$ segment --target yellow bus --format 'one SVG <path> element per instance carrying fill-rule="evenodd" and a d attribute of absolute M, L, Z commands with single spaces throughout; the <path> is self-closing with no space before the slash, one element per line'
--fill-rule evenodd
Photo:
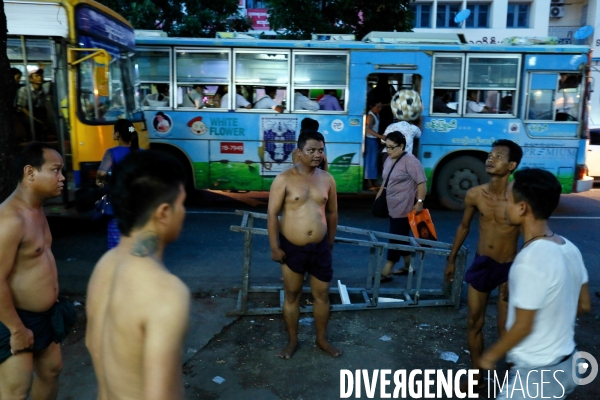
<path fill-rule="evenodd" d="M 133 58 L 135 45 L 134 30 L 127 20 L 105 6 L 90 0 L 33 1 L 5 0 L 4 4 L 8 27 L 7 53 L 14 75 L 20 86 L 15 101 L 15 133 L 18 143 L 23 145 L 31 141 L 42 141 L 54 145 L 65 160 L 68 184 L 61 201 L 62 205 L 74 205 L 78 193 L 93 188 L 96 169 L 106 149 L 117 145 L 112 136 L 114 123 L 122 117 L 133 121 L 139 134 L 140 147 L 148 149 L 148 134 L 135 92 L 139 86 Z M 68 208 L 57 204 L 46 211 L 62 213 Z"/>

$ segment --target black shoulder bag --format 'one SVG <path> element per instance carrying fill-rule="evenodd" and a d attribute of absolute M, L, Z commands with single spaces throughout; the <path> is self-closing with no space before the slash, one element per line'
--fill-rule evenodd
<path fill-rule="evenodd" d="M 401 159 L 406 153 L 406 150 L 395 162 L 392 166 L 389 173 L 384 185 L 381 193 L 375 200 L 372 207 L 372 212 L 375 217 L 385 218 L 389 216 L 389 213 L 386 196 L 387 186 L 392 172 L 395 166 Z"/>

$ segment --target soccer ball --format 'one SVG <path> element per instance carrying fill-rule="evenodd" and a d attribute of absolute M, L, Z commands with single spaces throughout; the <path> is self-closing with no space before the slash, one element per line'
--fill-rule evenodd
<path fill-rule="evenodd" d="M 392 96 L 391 105 L 392 111 L 396 119 L 402 121 L 413 121 L 419 118 L 423 110 L 423 105 L 419 93 L 413 90 L 404 89 L 397 92 Z"/>

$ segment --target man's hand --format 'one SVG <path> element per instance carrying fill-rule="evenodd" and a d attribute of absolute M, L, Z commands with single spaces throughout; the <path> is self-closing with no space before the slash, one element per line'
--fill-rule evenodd
<path fill-rule="evenodd" d="M 455 262 L 448 260 L 447 263 L 444 274 L 446 283 L 447 282 L 453 282 L 455 271 Z"/>
<path fill-rule="evenodd" d="M 33 347 L 34 341 L 34 336 L 32 331 L 23 326 L 23 328 L 19 329 L 11 334 L 10 340 L 11 354 L 15 355 L 21 352 L 29 350 Z"/>
<path fill-rule="evenodd" d="M 497 359 L 496 361 L 494 358 L 492 358 L 487 352 L 483 354 L 479 360 L 479 367 L 482 369 L 487 370 L 489 371 L 494 369 L 496 364 Z"/>
<path fill-rule="evenodd" d="M 285 261 L 285 256 L 286 258 L 285 252 L 280 248 L 278 248 L 271 251 L 271 256 L 273 260 L 280 263 L 284 263 Z"/>

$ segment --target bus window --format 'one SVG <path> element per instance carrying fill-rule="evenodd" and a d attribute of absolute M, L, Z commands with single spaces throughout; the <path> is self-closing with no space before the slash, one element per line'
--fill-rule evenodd
<path fill-rule="evenodd" d="M 248 93 L 248 101 L 253 104 L 253 109 L 257 105 L 264 110 L 263 105 L 274 111 L 280 112 L 286 107 L 287 101 L 289 78 L 289 52 L 263 51 L 247 52 L 249 51 L 239 51 L 235 53 L 235 67 L 234 74 L 235 84 L 244 86 Z"/>
<path fill-rule="evenodd" d="M 294 72 L 293 76 L 294 94 L 293 111 L 299 111 L 306 110 L 315 111 L 321 109 L 325 109 L 332 111 L 339 111 L 344 109 L 340 103 L 345 103 L 345 94 L 347 86 L 347 54 L 310 54 L 299 52 L 294 52 Z M 318 101 L 327 94 L 333 96 L 334 91 L 336 99 L 331 98 L 333 106 L 329 106 L 326 101 L 321 101 L 321 108 Z M 335 99 L 340 107 L 335 107 Z M 312 97 L 315 93 L 316 97 Z"/>
<path fill-rule="evenodd" d="M 25 142 L 33 140 L 53 142 L 57 140 L 58 130 L 58 116 L 56 112 L 58 108 L 55 103 L 53 57 L 55 50 L 51 41 L 44 39 L 29 39 L 25 40 L 26 54 L 23 56 L 21 40 L 17 39 L 7 39 L 7 53 L 12 67 L 17 68 L 21 73 L 21 84 L 17 92 L 15 102 L 17 112 L 15 124 L 15 133 L 18 142 Z"/>
<path fill-rule="evenodd" d="M 457 113 L 462 85 L 462 80 L 461 78 L 464 60 L 464 56 L 460 55 L 446 56 L 434 55 L 434 76 L 432 88 L 433 92 L 433 100 L 431 103 L 431 114 L 441 113 L 445 114 L 452 113 Z"/>
<path fill-rule="evenodd" d="M 176 55 L 176 67 L 177 93 L 176 98 L 178 107 L 185 108 L 228 108 L 229 104 L 221 104 L 221 98 L 226 92 L 224 87 L 229 85 L 229 50 L 205 52 L 195 52 L 177 50 Z"/>
<path fill-rule="evenodd" d="M 466 92 L 463 97 L 465 100 L 465 113 L 471 115 L 479 113 L 484 114 L 494 113 L 495 114 L 514 115 L 512 104 L 516 96 L 520 66 L 520 56 L 486 56 L 474 55 L 468 57 L 467 70 L 467 79 Z"/>
<path fill-rule="evenodd" d="M 136 52 L 135 59 L 139 80 L 138 101 L 144 107 L 170 107 L 170 52 L 167 50 L 142 50 Z"/>
<path fill-rule="evenodd" d="M 529 97 L 527 111 L 527 119 L 532 120 L 559 121 L 576 121 L 579 113 L 581 75 L 577 74 L 555 73 L 531 73 L 530 78 Z"/>

